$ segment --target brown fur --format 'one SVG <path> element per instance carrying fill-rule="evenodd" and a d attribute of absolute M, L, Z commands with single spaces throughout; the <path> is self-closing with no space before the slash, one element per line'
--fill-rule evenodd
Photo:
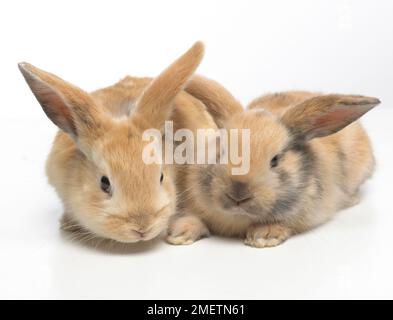
<path fill-rule="evenodd" d="M 50 183 L 54 186 L 62 201 L 65 209 L 64 228 L 71 229 L 81 227 L 91 234 L 124 242 L 133 242 L 152 239 L 164 231 L 175 209 L 175 187 L 173 179 L 173 167 L 166 165 L 146 165 L 142 160 L 142 151 L 147 143 L 142 140 L 142 132 L 148 128 L 163 129 L 164 121 L 180 115 L 178 111 L 173 114 L 174 105 L 201 108 L 192 112 L 206 112 L 193 98 L 185 93 L 179 93 L 202 59 L 204 46 L 197 42 L 192 48 L 155 79 L 127 77 L 115 85 L 89 94 L 53 75 L 25 63 L 19 65 L 21 72 L 49 118 L 60 128 L 47 161 L 47 173 Z M 102 176 L 108 176 L 111 186 L 111 191 L 108 195 L 100 189 L 100 180 Z M 163 172 L 164 178 L 161 184 L 160 179 Z"/>
<path fill-rule="evenodd" d="M 205 228 L 218 235 L 244 237 L 246 244 L 257 247 L 267 247 L 279 244 L 293 234 L 303 232 L 327 221 L 340 209 L 357 203 L 359 187 L 373 173 L 374 161 L 371 145 L 366 133 L 359 122 L 351 123 L 379 103 L 379 99 L 357 96 L 333 95 L 323 95 L 306 92 L 291 92 L 267 95 L 253 101 L 246 112 L 231 96 L 227 91 L 216 83 L 197 76 L 188 85 L 186 90 L 203 101 L 216 120 L 217 124 L 225 128 L 247 128 L 251 130 L 250 172 L 243 176 L 232 176 L 229 170 L 231 165 L 190 166 L 188 170 L 182 173 L 181 181 L 185 192 L 179 200 L 183 215 L 180 220 L 174 220 L 170 227 L 168 241 L 175 244 L 189 244 L 208 234 Z M 278 167 L 271 167 L 272 161 L 278 155 Z M 191 219 L 193 223 L 187 223 L 186 219 Z M 196 223 L 194 219 L 199 219 L 200 223 Z"/>

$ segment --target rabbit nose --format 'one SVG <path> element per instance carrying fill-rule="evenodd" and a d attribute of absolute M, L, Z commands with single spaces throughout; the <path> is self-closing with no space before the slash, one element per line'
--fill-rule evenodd
<path fill-rule="evenodd" d="M 143 230 L 139 230 L 141 229 L 137 230 L 133 230 L 136 234 L 142 238 L 145 236 L 146 232 Z"/>
<path fill-rule="evenodd" d="M 251 199 L 252 197 L 248 189 L 248 185 L 246 183 L 235 181 L 237 182 L 232 182 L 231 188 L 231 192 L 230 192 L 226 194 L 228 198 L 229 198 L 238 205 Z"/>
<path fill-rule="evenodd" d="M 229 198 L 231 201 L 232 202 L 238 206 L 252 199 L 250 198 L 252 197 L 249 197 L 237 198 L 232 195 L 226 194 L 227 198 Z"/>
<path fill-rule="evenodd" d="M 142 237 L 144 236 L 144 233 L 139 231 L 136 231 L 136 233 Z"/>

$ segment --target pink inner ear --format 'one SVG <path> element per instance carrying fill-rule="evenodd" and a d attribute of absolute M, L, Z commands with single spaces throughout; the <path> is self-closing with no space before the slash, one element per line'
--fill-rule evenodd
<path fill-rule="evenodd" d="M 349 109 L 341 109 L 341 108 L 332 111 L 314 120 L 311 131 L 313 131 L 312 135 L 316 137 L 319 136 L 325 136 L 336 132 L 342 129 L 353 121 L 355 121 L 361 114 L 359 114 L 353 110 Z"/>
<path fill-rule="evenodd" d="M 66 105 L 66 103 L 61 96 L 57 93 L 51 87 L 41 86 L 37 87 L 36 94 L 37 99 L 39 100 L 45 112 L 50 119 L 59 127 L 65 131 L 71 134 L 76 134 L 76 129 L 72 119 L 71 109 Z"/>
<path fill-rule="evenodd" d="M 349 119 L 354 118 L 354 113 L 352 110 L 346 109 L 340 109 L 342 110 L 337 110 L 330 112 L 327 114 L 317 119 L 314 123 L 316 127 L 321 127 L 328 126 L 331 124 L 337 123 L 341 123 L 341 122 Z"/>

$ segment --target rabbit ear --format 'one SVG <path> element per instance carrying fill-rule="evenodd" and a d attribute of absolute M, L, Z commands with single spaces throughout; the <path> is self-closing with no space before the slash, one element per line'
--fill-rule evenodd
<path fill-rule="evenodd" d="M 148 128 L 162 129 L 166 120 L 168 120 L 173 110 L 174 101 L 177 95 L 184 87 L 186 83 L 199 65 L 203 57 L 204 51 L 204 46 L 201 42 L 197 42 L 182 56 L 165 70 L 157 77 L 151 83 L 144 92 L 138 101 L 132 115 L 138 118 L 137 122 Z"/>
<path fill-rule="evenodd" d="M 189 82 L 184 90 L 203 102 L 219 127 L 223 127 L 223 122 L 234 114 L 239 113 L 244 111 L 242 105 L 231 95 L 232 94 L 217 82 L 200 76 L 194 76 Z"/>
<path fill-rule="evenodd" d="M 364 114 L 380 103 L 379 99 L 370 97 L 347 95 L 327 95 L 311 98 L 291 108 L 283 115 L 281 120 L 290 130 L 293 135 L 297 138 L 308 140 L 314 138 L 326 136 L 337 132 L 358 119 Z"/>
<path fill-rule="evenodd" d="M 58 127 L 67 133 L 75 140 L 81 135 L 94 135 L 102 125 L 102 116 L 89 94 L 54 75 L 39 69 L 27 63 L 20 63 L 18 66 L 30 88 L 46 114 Z"/>

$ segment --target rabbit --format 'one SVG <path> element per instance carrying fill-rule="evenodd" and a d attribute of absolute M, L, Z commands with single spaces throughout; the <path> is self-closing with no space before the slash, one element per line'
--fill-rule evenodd
<path fill-rule="evenodd" d="M 187 85 L 185 90 L 204 103 L 213 117 L 218 128 L 250 129 L 250 170 L 244 175 L 231 175 L 232 164 L 192 165 L 181 177 L 185 194 L 177 200 L 181 205 L 181 213 L 173 218 L 168 229 L 167 242 L 177 245 L 191 244 L 211 233 L 224 236 L 243 238 L 245 244 L 257 248 L 277 246 L 293 235 L 304 232 L 326 222 L 339 210 L 357 204 L 359 200 L 359 188 L 372 175 L 375 164 L 371 143 L 364 129 L 356 120 L 381 102 L 376 98 L 354 95 L 322 94 L 296 91 L 265 95 L 253 101 L 246 110 L 228 91 L 216 82 L 196 75 Z"/>
<path fill-rule="evenodd" d="M 59 129 L 47 161 L 46 170 L 49 182 L 56 190 L 64 205 L 63 228 L 81 229 L 94 236 L 124 243 L 132 243 L 151 240 L 165 232 L 169 219 L 175 213 L 176 195 L 173 169 L 171 165 L 145 164 L 142 160 L 142 151 L 147 142 L 142 140 L 144 130 L 154 128 L 163 132 L 164 122 L 172 117 L 181 116 L 181 112 L 172 112 L 176 105 L 186 104 L 189 108 L 195 105 L 201 108 L 201 103 L 181 90 L 201 62 L 205 47 L 198 41 L 194 46 L 153 80 L 149 78 L 137 78 L 127 77 L 111 87 L 88 93 L 54 75 L 39 69 L 28 63 L 20 63 L 19 68 L 32 91 L 48 117 Z"/>

